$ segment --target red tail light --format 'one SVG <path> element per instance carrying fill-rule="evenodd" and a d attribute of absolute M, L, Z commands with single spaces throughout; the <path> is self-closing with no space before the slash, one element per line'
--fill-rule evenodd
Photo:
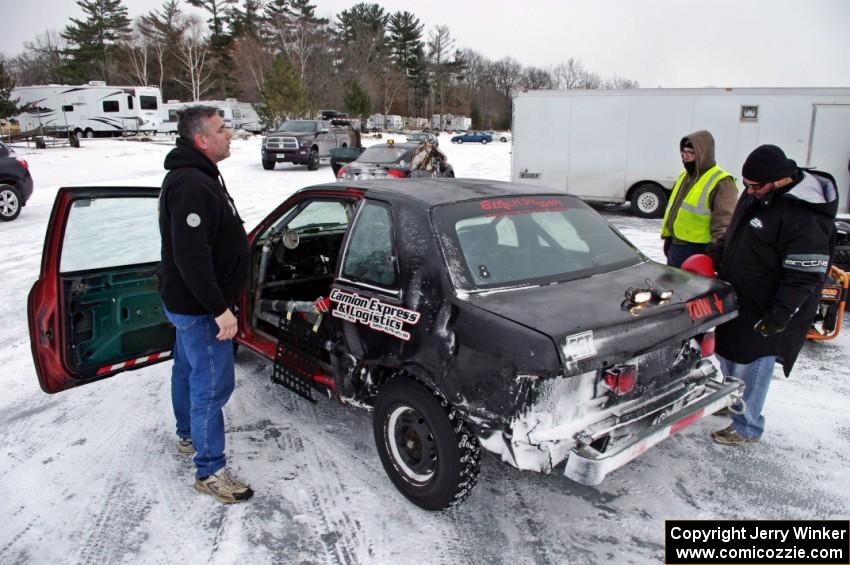
<path fill-rule="evenodd" d="M 389 177 L 398 178 L 404 178 L 408 175 L 405 172 L 397 169 L 390 169 L 386 172 Z"/>
<path fill-rule="evenodd" d="M 606 386 L 617 395 L 622 396 L 632 391 L 636 382 L 636 368 L 632 365 L 615 367 L 605 370 L 603 377 Z"/>
<path fill-rule="evenodd" d="M 344 177 L 346 173 L 346 167 L 341 167 L 343 168 L 340 168 L 337 174 L 337 178 L 339 179 L 344 178 Z"/>
<path fill-rule="evenodd" d="M 22 159 L 18 158 L 17 160 L 27 171 L 28 169 L 28 162 L 24 159 Z"/>
<path fill-rule="evenodd" d="M 703 334 L 700 342 L 701 350 L 701 354 L 703 358 L 706 358 L 714 355 L 715 349 L 715 336 L 714 332 L 708 332 L 710 333 Z"/>

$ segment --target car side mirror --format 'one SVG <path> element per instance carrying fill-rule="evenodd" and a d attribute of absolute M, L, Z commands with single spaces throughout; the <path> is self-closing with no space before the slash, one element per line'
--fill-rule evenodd
<path fill-rule="evenodd" d="M 329 133 L 329 130 L 327 129 L 321 129 L 318 133 L 325 134 Z"/>

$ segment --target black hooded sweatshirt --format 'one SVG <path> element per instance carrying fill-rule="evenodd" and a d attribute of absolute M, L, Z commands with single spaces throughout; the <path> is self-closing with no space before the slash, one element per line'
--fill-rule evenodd
<path fill-rule="evenodd" d="M 776 356 L 789 376 L 815 315 L 822 287 L 835 244 L 834 223 L 838 200 L 834 179 L 827 174 L 797 169 L 789 186 L 770 192 L 761 200 L 745 193 L 741 196 L 730 224 L 721 242 L 723 251 L 717 277 L 732 284 L 738 296 L 739 316 L 716 329 L 716 353 L 734 362 L 745 364 L 766 356 Z M 766 337 L 754 330 L 755 323 L 764 318 L 787 328 L 780 333 Z"/>
<path fill-rule="evenodd" d="M 159 222 L 162 241 L 161 261 L 157 271 L 163 303 L 169 311 L 181 314 L 219 316 L 235 303 L 247 280 L 249 251 L 247 237 L 242 221 L 215 165 L 189 142 L 178 137 L 175 148 L 166 157 L 164 167 L 168 172 L 163 181 L 159 202 Z"/>

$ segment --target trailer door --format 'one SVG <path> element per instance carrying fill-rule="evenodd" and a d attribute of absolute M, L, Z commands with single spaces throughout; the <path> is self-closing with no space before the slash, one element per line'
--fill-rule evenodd
<path fill-rule="evenodd" d="M 850 173 L 848 173 L 848 160 L 850 160 L 850 104 L 815 104 L 809 152 L 806 165 L 832 174 L 836 179 L 839 196 L 839 211 L 844 212 L 848 210 L 848 185 L 850 185 Z"/>

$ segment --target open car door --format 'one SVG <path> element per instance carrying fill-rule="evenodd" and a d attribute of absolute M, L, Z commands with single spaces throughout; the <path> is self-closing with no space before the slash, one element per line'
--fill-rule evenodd
<path fill-rule="evenodd" d="M 40 386 L 45 392 L 54 393 L 168 359 L 174 342 L 174 329 L 165 318 L 154 275 L 160 256 L 160 238 L 158 225 L 158 188 L 114 187 L 62 188 L 58 192 L 51 215 L 44 244 L 40 274 L 28 297 L 28 322 L 32 352 Z"/>

